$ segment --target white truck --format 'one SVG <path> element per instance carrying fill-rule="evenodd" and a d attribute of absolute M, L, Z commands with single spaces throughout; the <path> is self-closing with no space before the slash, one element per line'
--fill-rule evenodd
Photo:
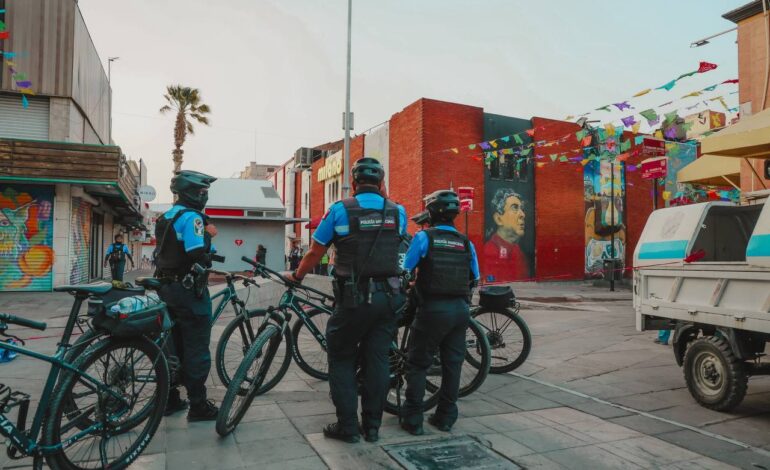
<path fill-rule="evenodd" d="M 770 340 L 770 203 L 761 202 L 749 205 L 737 205 L 726 202 L 708 202 L 693 205 L 672 207 L 654 211 L 648 220 L 634 254 L 634 303 L 637 330 L 673 330 L 673 350 L 677 364 L 683 367 L 686 384 L 692 396 L 703 406 L 716 410 L 728 410 L 738 405 L 745 396 L 749 376 L 770 374 L 770 363 L 762 361 L 766 345 Z"/>

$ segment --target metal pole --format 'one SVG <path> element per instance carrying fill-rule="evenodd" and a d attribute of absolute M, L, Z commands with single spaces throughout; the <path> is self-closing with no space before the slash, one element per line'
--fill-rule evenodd
<path fill-rule="evenodd" d="M 658 178 L 654 178 L 653 181 L 653 210 L 657 210 L 657 194 Z"/>
<path fill-rule="evenodd" d="M 615 271 L 616 267 L 615 260 L 616 255 L 615 250 L 615 197 L 614 190 L 615 186 L 614 175 L 614 160 L 611 160 L 611 202 L 611 248 L 610 250 L 612 262 L 612 270 L 610 278 L 610 291 L 615 291 Z"/>
<path fill-rule="evenodd" d="M 112 62 L 119 59 L 119 57 L 108 57 L 108 88 L 109 98 L 108 103 L 109 109 L 108 132 L 109 132 L 107 145 L 112 144 L 112 98 L 111 75 L 111 66 Z"/>
<path fill-rule="evenodd" d="M 468 236 L 468 212 L 466 209 L 465 214 L 465 234 L 467 238 Z"/>
<path fill-rule="evenodd" d="M 343 198 L 348 198 L 350 195 L 350 178 L 349 174 L 350 156 L 350 100 L 351 78 L 351 39 L 352 17 L 352 0 L 348 0 L 348 14 L 347 49 L 347 68 L 346 91 L 346 96 L 345 113 L 343 121 L 344 129 L 343 168 L 343 186 L 342 188 Z"/>

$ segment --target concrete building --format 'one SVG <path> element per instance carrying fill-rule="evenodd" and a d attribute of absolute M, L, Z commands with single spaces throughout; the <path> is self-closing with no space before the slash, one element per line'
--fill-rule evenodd
<path fill-rule="evenodd" d="M 58 0 L 54 9 L 45 1 L 6 2 L 0 16 L 11 36 L 3 41 L 4 52 L 0 67 L 0 223 L 0 291 L 19 290 L 47 291 L 60 284 L 81 283 L 104 277 L 104 253 L 116 233 L 128 233 L 143 226 L 141 208 L 136 189 L 142 178 L 141 166 L 128 160 L 118 147 L 111 145 L 109 114 L 110 90 L 106 75 L 75 0 Z"/>
<path fill-rule="evenodd" d="M 242 171 L 239 177 L 240 179 L 265 180 L 269 179 L 273 174 L 280 166 L 274 165 L 270 165 L 258 164 L 255 162 L 250 162 L 248 166 Z"/>
<path fill-rule="evenodd" d="M 768 17 L 764 14 L 762 4 L 763 0 L 756 0 L 723 15 L 725 19 L 737 24 L 737 28 L 740 116 L 745 117 L 767 109 L 770 105 L 770 65 L 770 43 L 768 39 L 770 32 Z M 741 189 L 743 193 L 770 188 L 770 179 L 766 165 L 767 160 L 750 159 L 741 163 Z"/>

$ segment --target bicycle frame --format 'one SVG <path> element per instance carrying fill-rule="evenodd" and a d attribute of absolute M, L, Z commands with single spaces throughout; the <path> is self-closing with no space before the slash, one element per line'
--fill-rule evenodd
<path fill-rule="evenodd" d="M 295 313 L 298 317 L 305 325 L 313 335 L 322 347 L 324 351 L 327 351 L 327 342 L 325 336 L 310 319 L 307 310 L 313 309 L 321 311 L 331 315 L 334 309 L 323 304 L 319 305 L 297 295 L 294 288 L 289 288 L 282 297 L 279 303 L 278 309 L 288 309 Z M 298 346 L 294 343 L 291 348 L 296 349 Z"/>
<path fill-rule="evenodd" d="M 238 304 L 245 309 L 245 303 L 238 298 L 235 290 L 235 286 L 233 282 L 228 282 L 223 290 L 211 296 L 212 303 L 217 299 L 221 297 L 221 300 L 212 313 L 211 321 L 212 325 L 216 322 L 223 312 L 228 303 L 231 303 L 238 314 L 237 305 Z"/>
<path fill-rule="evenodd" d="M 127 405 L 123 397 L 102 382 L 79 370 L 63 359 L 71 345 L 69 343 L 77 319 L 77 315 L 86 297 L 76 296 L 75 301 L 72 308 L 61 339 L 53 356 L 46 355 L 23 347 L 8 343 L 3 343 L 3 348 L 27 356 L 50 363 L 51 367 L 40 400 L 40 404 L 46 404 L 50 402 L 54 389 L 63 370 L 74 373 L 91 383 L 102 393 L 107 393 Z M 28 432 L 19 429 L 4 414 L 0 412 L 0 434 L 10 439 L 12 444 L 27 455 L 39 454 L 47 455 L 68 447 L 78 441 L 83 437 L 101 429 L 102 425 L 98 423 L 91 426 L 63 442 L 50 446 L 39 446 L 38 440 L 46 407 L 38 405 L 31 427 Z"/>

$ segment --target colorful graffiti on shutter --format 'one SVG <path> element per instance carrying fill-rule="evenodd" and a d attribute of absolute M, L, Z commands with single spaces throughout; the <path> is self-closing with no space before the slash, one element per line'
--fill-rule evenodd
<path fill-rule="evenodd" d="M 90 204 L 81 198 L 73 197 L 72 202 L 71 235 L 70 250 L 71 267 L 70 274 L 70 284 L 76 284 L 85 283 L 89 281 L 89 256 L 91 225 L 91 208 Z"/>
<path fill-rule="evenodd" d="M 624 222 L 625 183 L 623 163 L 617 163 L 613 165 L 608 161 L 598 161 L 594 160 L 585 165 L 584 170 L 585 230 L 585 273 L 587 278 L 603 277 L 603 260 L 614 258 L 621 260 L 618 269 L 623 267 L 625 256 L 626 228 Z M 612 209 L 612 189 L 614 185 L 614 225 Z M 614 182 L 611 177 L 614 166 Z M 614 251 L 612 244 L 613 232 L 614 234 Z"/>
<path fill-rule="evenodd" d="M 52 248 L 53 232 L 53 189 L 45 186 L 14 186 L 1 185 L 0 190 L 0 291 L 44 291 L 52 289 L 52 268 L 54 256 Z"/>

